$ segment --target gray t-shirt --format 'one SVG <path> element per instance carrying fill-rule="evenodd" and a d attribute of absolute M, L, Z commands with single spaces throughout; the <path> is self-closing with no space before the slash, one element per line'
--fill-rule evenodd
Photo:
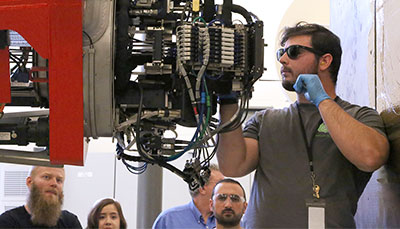
<path fill-rule="evenodd" d="M 244 218 L 245 228 L 308 228 L 308 211 L 306 205 L 306 199 L 313 199 L 312 184 L 306 146 L 303 138 L 296 103 L 287 108 L 281 109 L 269 109 L 258 112 L 247 122 L 244 131 L 244 136 L 258 140 L 259 150 L 259 162 L 257 167 L 248 207 Z M 300 104 L 300 110 L 306 133 L 308 144 L 312 143 L 312 149 L 314 169 L 316 176 L 316 183 L 321 187 L 320 196 L 326 201 L 325 215 L 326 227 L 337 227 L 344 228 L 355 227 L 354 216 L 357 206 L 357 202 L 372 174 L 361 171 L 344 157 L 334 143 L 321 119 L 318 109 L 312 104 Z M 370 108 L 352 105 L 336 96 L 335 101 L 350 115 L 361 122 L 377 130 L 384 135 L 384 128 L 382 120 L 376 111 Z M 312 137 L 316 130 L 315 138 Z"/>

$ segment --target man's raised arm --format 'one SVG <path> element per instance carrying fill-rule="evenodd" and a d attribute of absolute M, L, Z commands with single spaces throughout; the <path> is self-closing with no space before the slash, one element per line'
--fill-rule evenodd
<path fill-rule="evenodd" d="M 250 138 L 244 138 L 241 127 L 240 127 L 232 131 L 219 134 L 219 142 L 217 151 L 217 155 L 220 171 L 226 176 L 235 177 L 239 177 L 247 175 L 255 169 L 258 163 L 259 158 L 258 145 L 258 141 L 254 139 Z M 237 104 L 227 104 L 220 107 L 221 122 L 224 123 L 228 121 L 234 115 L 238 108 Z"/>

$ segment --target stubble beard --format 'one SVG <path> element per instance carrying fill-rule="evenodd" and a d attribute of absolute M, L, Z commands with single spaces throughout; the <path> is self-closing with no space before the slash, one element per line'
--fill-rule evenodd
<path fill-rule="evenodd" d="M 63 192 L 58 193 L 56 200 L 52 199 L 46 199 L 44 195 L 40 193 L 39 188 L 33 183 L 28 200 L 28 204 L 27 202 L 28 207 L 31 212 L 31 220 L 34 225 L 40 225 L 50 227 L 56 226 L 61 214 L 61 210 L 63 202 L 63 196 L 64 198 Z"/>
<path fill-rule="evenodd" d="M 225 227 L 233 227 L 239 225 L 242 215 L 243 214 L 237 214 L 233 211 L 232 215 L 231 217 L 227 217 L 223 215 L 224 211 L 222 211 L 221 214 L 216 214 L 215 217 L 217 220 L 218 224 L 219 224 Z"/>
<path fill-rule="evenodd" d="M 295 91 L 294 86 L 295 83 L 299 75 L 299 73 L 296 78 L 296 80 L 292 81 L 287 80 L 283 79 L 282 82 L 282 86 L 285 90 L 290 91 Z M 316 61 L 314 65 L 313 65 L 309 71 L 304 71 L 306 72 L 300 74 L 318 74 L 318 62 Z M 289 69 L 292 74 L 293 74 L 293 71 L 290 69 Z"/>
<path fill-rule="evenodd" d="M 295 91 L 294 87 L 293 87 L 295 83 L 295 82 L 290 81 L 286 80 L 283 80 L 282 82 L 282 86 L 285 90 L 290 91 Z"/>

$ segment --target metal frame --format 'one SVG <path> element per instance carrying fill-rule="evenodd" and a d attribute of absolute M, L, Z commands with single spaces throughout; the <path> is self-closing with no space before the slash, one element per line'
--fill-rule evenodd
<path fill-rule="evenodd" d="M 24 37 L 41 56 L 49 60 L 49 101 L 50 113 L 49 117 L 50 135 L 49 147 L 51 164 L 66 164 L 83 165 L 84 161 L 83 132 L 83 110 L 82 55 L 82 0 L 1 0 L 0 5 L 0 30 L 14 30 Z M 10 103 L 10 95 L 8 50 L 0 50 L 0 96 L 0 103 Z M 6 63 L 4 55 L 8 55 Z"/>

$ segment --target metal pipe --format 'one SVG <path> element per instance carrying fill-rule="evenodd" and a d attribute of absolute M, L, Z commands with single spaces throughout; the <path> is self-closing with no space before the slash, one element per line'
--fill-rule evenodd
<path fill-rule="evenodd" d="M 152 228 L 153 223 L 162 209 L 162 168 L 157 165 L 152 165 L 148 164 L 145 172 L 138 177 L 137 215 L 137 224 L 136 228 Z"/>

